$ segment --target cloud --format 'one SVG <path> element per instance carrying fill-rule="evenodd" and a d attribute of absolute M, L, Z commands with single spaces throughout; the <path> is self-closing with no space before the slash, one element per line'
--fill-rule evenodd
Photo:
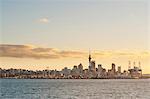
<path fill-rule="evenodd" d="M 119 56 L 124 57 L 141 57 L 139 56 L 144 57 L 150 57 L 150 51 L 146 50 L 148 51 L 144 51 L 132 50 L 115 50 L 111 51 L 107 50 L 108 51 L 98 51 L 93 54 L 97 57 L 101 57 L 99 56 L 104 57 L 111 57 L 116 56 L 121 57 Z"/>
<path fill-rule="evenodd" d="M 39 18 L 38 22 L 43 23 L 49 23 L 49 19 L 46 17 L 44 17 L 40 19 Z"/>
<path fill-rule="evenodd" d="M 45 48 L 33 46 L 27 45 L 13 45 L 5 44 L 1 44 L 0 47 L 0 57 L 8 57 L 23 58 L 28 58 L 43 59 L 41 58 L 48 59 L 53 59 L 66 57 L 70 57 L 74 58 L 75 57 L 79 57 L 84 54 L 83 52 L 73 51 L 63 51 L 52 48 Z"/>
<path fill-rule="evenodd" d="M 51 59 L 68 58 L 87 58 L 88 56 L 88 52 L 80 51 L 67 50 L 63 50 L 52 48 L 47 48 L 39 47 L 31 45 L 18 45 L 4 44 L 0 44 L 0 57 L 7 57 L 22 58 L 26 58 L 43 59 Z M 106 58 L 116 56 L 114 57 L 118 56 L 117 57 L 119 56 L 124 57 L 140 57 L 138 56 L 145 57 L 150 57 L 150 51 L 111 51 L 105 50 L 103 51 L 93 51 L 92 53 L 92 57 Z"/>

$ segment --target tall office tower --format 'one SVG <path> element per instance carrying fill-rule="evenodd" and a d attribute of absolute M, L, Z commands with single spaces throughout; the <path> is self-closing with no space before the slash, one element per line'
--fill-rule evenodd
<path fill-rule="evenodd" d="M 82 73 L 83 71 L 83 65 L 80 63 L 78 66 L 79 72 Z"/>
<path fill-rule="evenodd" d="M 92 71 L 96 71 L 95 65 L 95 61 L 91 61 L 91 69 Z"/>
<path fill-rule="evenodd" d="M 112 70 L 114 74 L 116 72 L 115 65 L 116 64 L 112 63 Z"/>
<path fill-rule="evenodd" d="M 121 73 L 121 66 L 118 66 L 118 73 Z"/>
<path fill-rule="evenodd" d="M 100 72 L 101 73 L 103 69 L 101 64 L 98 64 L 98 72 Z"/>
<path fill-rule="evenodd" d="M 75 65 L 74 64 L 73 69 L 77 70 L 77 66 Z"/>

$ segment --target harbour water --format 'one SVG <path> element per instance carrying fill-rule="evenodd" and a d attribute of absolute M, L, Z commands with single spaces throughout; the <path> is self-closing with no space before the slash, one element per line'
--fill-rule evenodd
<path fill-rule="evenodd" d="M 0 79 L 0 99 L 150 99 L 150 79 Z"/>

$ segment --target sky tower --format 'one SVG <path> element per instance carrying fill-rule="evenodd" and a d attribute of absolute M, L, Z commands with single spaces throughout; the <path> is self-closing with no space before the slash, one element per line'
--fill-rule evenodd
<path fill-rule="evenodd" d="M 91 59 L 91 53 L 89 49 L 89 59 L 88 57 L 89 61 L 89 71 L 91 68 L 91 61 L 92 57 Z"/>
<path fill-rule="evenodd" d="M 89 49 L 89 56 L 88 60 L 89 58 L 89 64 L 91 61 L 91 53 Z"/>
<path fill-rule="evenodd" d="M 93 72 L 94 74 L 96 70 L 95 66 L 95 62 L 96 61 L 92 60 L 91 55 L 91 51 L 89 49 L 89 59 L 88 57 L 89 61 L 89 71 Z"/>

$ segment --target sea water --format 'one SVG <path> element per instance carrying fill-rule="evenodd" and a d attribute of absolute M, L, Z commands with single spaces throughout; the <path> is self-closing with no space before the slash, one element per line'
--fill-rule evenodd
<path fill-rule="evenodd" d="M 150 99 L 150 79 L 0 79 L 0 99 Z"/>

